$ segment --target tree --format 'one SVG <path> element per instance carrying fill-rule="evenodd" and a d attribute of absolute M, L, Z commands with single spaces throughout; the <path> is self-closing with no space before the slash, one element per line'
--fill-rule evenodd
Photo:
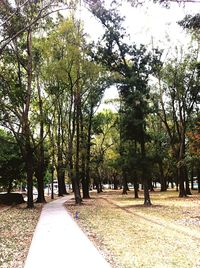
<path fill-rule="evenodd" d="M 200 162 L 200 123 L 198 120 L 194 120 L 197 122 L 195 122 L 187 133 L 187 137 L 189 138 L 189 153 L 192 158 L 191 161 L 192 168 L 191 173 L 191 182 L 193 183 L 194 168 L 195 169 L 196 167 L 196 172 L 198 183 L 198 191 L 200 194 L 200 170 L 199 166 Z"/>
<path fill-rule="evenodd" d="M 102 63 L 107 67 L 109 71 L 116 74 L 115 83 L 117 84 L 120 94 L 122 104 L 121 107 L 121 114 L 123 114 L 122 120 L 123 124 L 123 129 L 128 131 L 123 131 L 123 139 L 130 139 L 130 133 L 133 133 L 132 140 L 135 138 L 140 145 L 141 160 L 143 164 L 143 180 L 145 187 L 145 205 L 151 204 L 148 189 L 148 182 L 146 166 L 146 151 L 145 144 L 147 139 L 145 127 L 145 122 L 146 116 L 149 112 L 148 105 L 148 98 L 149 92 L 148 79 L 151 72 L 151 64 L 155 59 L 146 51 L 145 47 L 141 45 L 139 49 L 134 45 L 127 45 L 124 41 L 126 34 L 121 24 L 123 20 L 114 9 L 110 10 L 106 10 L 100 2 L 96 2 L 98 4 L 90 6 L 92 12 L 101 22 L 105 29 L 105 33 L 101 41 L 101 45 L 99 44 L 98 49 L 93 55 L 95 60 Z"/>
<path fill-rule="evenodd" d="M 0 44 L 0 55 L 2 54 L 6 47 L 19 37 L 30 28 L 37 28 L 43 20 L 51 14 L 65 9 L 74 8 L 75 6 L 73 1 L 55 0 L 49 1 L 44 0 L 35 2 L 35 0 L 11 1 L 5 0 L 0 2 L 0 33 L 1 37 Z M 30 12 L 31 16 L 27 16 L 27 12 Z"/>
<path fill-rule="evenodd" d="M 161 185 L 161 191 L 166 191 L 167 189 L 167 180 L 165 163 L 167 158 L 168 158 L 169 152 L 167 149 L 169 145 L 168 138 L 163 123 L 156 113 L 151 115 L 148 118 L 148 125 L 147 123 L 148 132 L 151 138 L 151 142 L 148 146 L 148 150 L 151 155 L 152 162 L 152 166 L 158 165 L 157 166 L 158 170 L 158 174 L 156 174 Z"/>
<path fill-rule="evenodd" d="M 102 112 L 97 114 L 94 118 L 93 123 L 94 121 L 93 128 L 94 138 L 92 150 L 92 159 L 93 165 L 94 183 L 96 186 L 97 191 L 99 194 L 102 190 L 102 183 L 105 172 L 108 166 L 108 161 L 110 160 L 109 153 L 111 154 L 112 147 L 116 145 L 118 138 L 116 131 L 116 118 L 117 120 L 116 114 L 109 110 L 105 110 Z"/>
<path fill-rule="evenodd" d="M 56 164 L 59 185 L 63 184 L 67 175 L 71 181 L 75 195 L 76 204 L 81 202 L 80 183 L 82 183 L 83 193 L 83 198 L 89 198 L 89 185 L 91 136 L 92 122 L 96 107 L 99 103 L 101 99 L 107 83 L 106 75 L 102 67 L 93 62 L 89 55 L 89 46 L 86 42 L 83 29 L 81 22 L 76 20 L 73 16 L 66 20 L 61 15 L 57 23 L 49 34 L 47 38 L 43 38 L 42 52 L 44 61 L 43 74 L 43 80 L 45 85 L 45 89 L 49 97 L 50 102 L 50 106 L 56 108 L 52 111 L 54 122 L 51 131 L 54 137 L 55 144 Z M 60 195 L 65 194 L 63 190 L 59 188 Z"/>
<path fill-rule="evenodd" d="M 32 105 L 34 100 L 35 86 L 35 73 L 33 45 L 33 35 L 39 27 L 38 14 L 47 18 L 49 5 L 45 5 L 41 7 L 41 4 L 45 4 L 45 2 L 35 5 L 35 2 L 25 1 L 19 9 L 18 2 L 16 3 L 14 13 L 10 13 L 13 9 L 12 5 L 6 1 L 6 6 L 2 9 L 1 18 L 3 22 L 1 26 L 3 38 L 2 40 L 4 52 L 2 59 L 1 74 L 1 111 L 3 115 L 3 125 L 7 127 L 13 134 L 19 146 L 25 163 L 27 176 L 28 201 L 27 202 L 29 208 L 33 208 L 33 178 L 35 163 L 35 153 L 38 146 L 37 142 L 34 138 L 33 126 L 31 120 L 34 110 Z M 5 15 L 3 11 L 9 11 Z M 40 111 L 41 109 L 41 100 L 40 102 Z M 39 142 L 41 144 L 41 138 Z"/>
<path fill-rule="evenodd" d="M 13 187 L 16 187 L 20 185 L 18 184 L 24 180 L 24 163 L 20 153 L 20 149 L 17 144 L 13 136 L 9 133 L 2 129 L 0 131 L 0 181 L 0 185 L 4 187 L 3 188 L 7 189 L 8 194 L 12 191 Z"/>
<path fill-rule="evenodd" d="M 173 152 L 173 156 L 177 161 L 178 180 L 180 187 L 179 196 L 182 197 L 190 193 L 187 172 L 187 168 L 185 156 L 186 156 L 186 132 L 190 122 L 190 120 L 195 111 L 195 108 L 198 102 L 199 96 L 199 79 L 197 59 L 198 51 L 191 51 L 191 53 L 184 56 L 182 55 L 179 61 L 175 60 L 169 61 L 160 73 L 161 75 L 158 85 L 160 89 L 160 109 L 158 113 L 161 119 L 164 124 L 170 140 L 171 147 Z M 164 103 L 163 97 L 167 99 Z"/>

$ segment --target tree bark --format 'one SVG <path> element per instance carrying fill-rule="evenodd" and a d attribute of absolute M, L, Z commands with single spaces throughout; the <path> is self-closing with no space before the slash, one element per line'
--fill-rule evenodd
<path fill-rule="evenodd" d="M 181 137 L 179 145 L 179 151 L 178 168 L 178 179 L 180 187 L 179 188 L 179 197 L 186 197 L 187 195 L 185 185 L 185 165 L 184 161 L 185 153 L 185 135 L 182 131 L 181 136 Z"/>
<path fill-rule="evenodd" d="M 32 208 L 34 207 L 33 198 L 33 176 L 34 170 L 33 168 L 34 164 L 33 157 L 33 153 L 31 148 L 27 148 L 26 151 L 26 155 L 25 160 L 27 176 L 27 208 Z"/>
<path fill-rule="evenodd" d="M 43 107 L 43 103 L 41 95 L 41 90 L 40 88 L 38 74 L 37 76 L 37 85 L 38 95 L 38 99 L 40 118 L 40 135 L 39 146 L 37 156 L 37 160 L 36 169 L 35 175 L 37 179 L 38 188 L 38 192 L 37 203 L 44 203 L 46 202 L 44 194 L 44 184 L 45 168 L 44 149 L 44 120 Z"/>
<path fill-rule="evenodd" d="M 189 180 L 187 167 L 185 165 L 184 170 L 185 177 L 186 189 L 186 195 L 192 195 L 189 184 Z"/>
<path fill-rule="evenodd" d="M 138 180 L 137 171 L 134 171 L 134 179 L 133 183 L 134 187 L 134 193 L 135 199 L 138 199 L 139 197 L 138 193 L 139 191 L 139 187 Z"/>
<path fill-rule="evenodd" d="M 74 184 L 75 190 L 74 188 L 75 200 L 76 204 L 81 204 L 82 200 L 80 192 L 80 166 L 79 168 L 80 160 L 80 124 L 81 108 L 81 104 L 80 93 L 79 82 L 77 85 L 76 98 L 75 97 L 76 112 L 76 150 L 75 167 L 75 171 Z M 79 72 L 79 65 L 78 67 L 78 74 Z"/>
<path fill-rule="evenodd" d="M 127 180 L 127 176 L 126 171 L 123 171 L 123 177 L 122 178 L 123 182 L 122 180 L 123 185 L 123 189 L 122 193 L 123 195 L 127 195 L 128 187 Z"/>
<path fill-rule="evenodd" d="M 159 167 L 160 175 L 161 191 L 166 191 L 167 189 L 166 180 L 164 176 L 163 167 L 162 159 L 161 161 L 160 159 L 158 163 Z"/>
<path fill-rule="evenodd" d="M 197 174 L 198 186 L 198 193 L 200 193 L 200 168 L 198 166 L 197 170 Z"/>
<path fill-rule="evenodd" d="M 86 154 L 85 172 L 85 190 L 83 192 L 83 198 L 90 198 L 89 190 L 90 180 L 90 164 L 91 146 L 91 136 L 92 124 L 93 110 L 93 106 L 91 106 L 90 109 L 89 119 L 88 124 L 87 137 Z"/>
<path fill-rule="evenodd" d="M 192 165 L 191 170 L 191 175 L 190 173 L 191 181 L 191 189 L 194 190 L 194 177 L 193 179 L 194 175 L 194 169 Z"/>
<path fill-rule="evenodd" d="M 142 179 L 144 187 L 144 205 L 146 206 L 150 206 L 151 204 L 150 196 L 149 191 L 149 183 L 146 166 L 145 164 L 146 160 L 146 154 L 145 145 L 144 136 L 144 132 L 143 127 L 145 126 L 142 126 L 141 139 L 141 157 L 143 161 L 142 174 Z"/>
<path fill-rule="evenodd" d="M 33 149 L 31 145 L 31 135 L 29 123 L 29 116 L 30 104 L 32 92 L 32 32 L 30 28 L 27 33 L 27 50 L 28 58 L 27 73 L 28 77 L 27 86 L 27 92 L 25 102 L 25 107 L 23 115 L 23 127 L 22 125 L 23 130 L 22 131 L 24 135 L 25 140 L 24 155 L 23 153 L 25 164 L 26 164 L 27 180 L 27 208 L 32 208 L 34 207 L 33 200 L 33 175 L 34 169 L 33 171 L 34 164 L 34 160 Z"/>

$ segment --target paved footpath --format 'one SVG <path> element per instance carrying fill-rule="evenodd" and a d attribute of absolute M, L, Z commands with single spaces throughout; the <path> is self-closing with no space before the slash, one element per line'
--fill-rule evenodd
<path fill-rule="evenodd" d="M 68 213 L 63 204 L 68 200 L 72 198 L 72 196 L 67 196 L 46 204 L 45 204 L 42 210 L 40 218 L 36 228 L 25 264 L 24 268 L 111 268 L 110 264 L 107 263 L 103 257 L 87 237 Z"/>

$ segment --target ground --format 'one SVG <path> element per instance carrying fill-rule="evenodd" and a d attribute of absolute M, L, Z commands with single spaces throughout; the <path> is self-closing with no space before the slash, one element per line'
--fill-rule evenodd
<path fill-rule="evenodd" d="M 143 203 L 142 192 L 140 192 L 141 199 L 134 199 L 132 190 L 128 195 L 122 195 L 120 190 L 116 191 L 106 191 L 98 195 L 95 192 L 91 193 L 91 199 L 85 200 L 81 206 L 74 205 L 74 199 L 65 204 L 67 209 L 81 227 L 104 255 L 114 268 L 200 268 L 200 195 L 193 191 L 193 195 L 187 198 L 178 198 L 178 193 L 175 191 L 160 192 L 156 191 L 151 194 L 153 206 L 144 208 Z M 42 205 L 37 204 L 35 209 L 26 209 L 26 204 L 22 204 L 14 207 L 0 206 L 0 268 L 23 268 L 31 241 L 32 236 L 39 217 Z"/>
<path fill-rule="evenodd" d="M 185 199 L 177 198 L 177 191 L 160 192 L 158 191 L 151 193 L 153 206 L 149 207 L 144 207 L 142 198 L 137 200 L 133 199 L 133 193 L 131 192 L 127 195 L 121 195 L 121 191 L 109 191 L 98 195 L 93 193 L 91 199 L 84 201 L 82 206 L 75 206 L 73 201 L 68 202 L 66 206 L 68 210 L 89 237 L 103 253 L 111 264 L 113 268 L 173 268 L 177 267 L 184 268 L 200 268 L 200 196 L 194 192 L 194 195 Z"/>
<path fill-rule="evenodd" d="M 23 268 L 24 264 L 28 251 L 31 241 L 34 230 L 38 221 L 41 209 L 41 205 L 38 204 L 35 209 L 27 209 L 25 204 L 14 206 L 6 206 L 0 205 L 0 266 L 2 268 Z"/>

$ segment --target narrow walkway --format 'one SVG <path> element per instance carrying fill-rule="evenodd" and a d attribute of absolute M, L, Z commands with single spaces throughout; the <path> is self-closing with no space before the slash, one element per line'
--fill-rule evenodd
<path fill-rule="evenodd" d="M 24 268 L 73 268 L 111 268 L 110 264 L 108 264 L 92 243 L 82 231 L 77 224 L 68 213 L 63 205 L 67 200 L 72 198 L 72 196 L 66 196 L 45 205 L 42 210 L 41 215 L 34 234 Z"/>

